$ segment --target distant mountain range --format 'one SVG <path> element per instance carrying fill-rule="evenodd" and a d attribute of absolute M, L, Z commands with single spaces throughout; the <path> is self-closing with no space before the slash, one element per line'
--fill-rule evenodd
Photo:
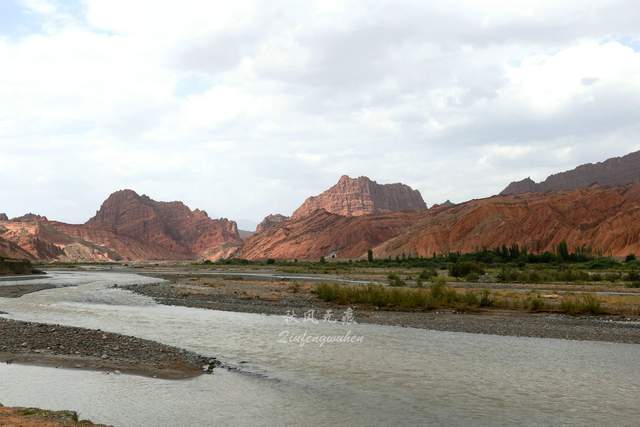
<path fill-rule="evenodd" d="M 640 183 L 640 150 L 621 157 L 615 157 L 599 163 L 581 165 L 572 170 L 552 175 L 542 182 L 536 184 L 530 177 L 510 184 L 499 195 L 506 195 L 519 194 L 532 192 L 543 193 L 557 191 L 585 188 L 595 185 L 611 187 L 636 183 Z"/>
<path fill-rule="evenodd" d="M 605 254 L 619 256 L 640 252 L 640 151 L 623 157 L 581 166 L 571 171 L 552 175 L 540 184 L 528 179 L 510 185 L 498 196 L 455 204 L 448 201 L 428 209 L 419 192 L 404 184 L 379 184 L 367 177 L 351 178 L 343 175 L 334 186 L 316 196 L 309 197 L 292 215 L 274 214 L 268 216 L 259 224 L 255 233 L 239 232 L 236 223 L 225 218 L 213 219 L 199 209 L 192 210 L 181 202 L 159 202 L 130 190 L 117 191 L 108 197 L 94 216 L 84 224 L 66 224 L 33 214 L 11 219 L 0 213 L 0 256 L 38 260 L 83 261 L 154 260 L 190 260 L 241 257 L 251 259 L 281 258 L 286 259 L 318 259 L 322 257 L 348 259 L 365 257 L 368 250 L 372 249 L 376 257 L 393 257 L 401 255 L 431 256 L 435 253 L 464 252 L 516 243 L 534 252 L 552 250 L 563 239 L 572 247 L 587 246 Z"/>

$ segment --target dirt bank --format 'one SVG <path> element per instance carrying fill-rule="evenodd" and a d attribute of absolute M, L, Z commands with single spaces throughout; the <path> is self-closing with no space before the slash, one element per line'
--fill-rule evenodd
<path fill-rule="evenodd" d="M 194 377 L 206 372 L 211 373 L 218 360 L 148 340 L 95 330 L 18 321 L 0 318 L 0 362 L 28 364 L 66 368 L 73 368 L 124 373 L 169 379 L 182 379 Z"/>
<path fill-rule="evenodd" d="M 357 322 L 448 331 L 503 335 L 602 341 L 640 344 L 640 319 L 617 316 L 573 316 L 544 313 L 533 313 L 494 309 L 463 313 L 447 310 L 406 312 L 402 311 L 376 310 L 370 307 L 354 306 Z M 284 315 L 294 311 L 298 316 L 314 308 L 319 314 L 329 309 L 339 312 L 344 311 L 347 307 L 320 301 L 311 291 L 315 284 L 285 281 L 267 281 L 241 280 L 231 277 L 190 277 L 166 275 L 167 283 L 128 286 L 129 290 L 152 297 L 158 302 L 164 304 L 220 310 Z"/>

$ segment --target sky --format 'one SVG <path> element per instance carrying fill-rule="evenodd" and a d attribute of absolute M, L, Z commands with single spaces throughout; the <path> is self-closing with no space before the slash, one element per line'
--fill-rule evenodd
<path fill-rule="evenodd" d="M 381 183 L 402 182 L 418 189 L 429 206 L 447 199 L 457 202 L 498 194 L 510 181 L 530 177 L 538 181 L 555 172 L 640 150 L 640 9 L 636 0 L 525 0 L 340 1 L 72 0 L 0 0 L 0 211 L 14 217 L 29 211 L 67 222 L 82 223 L 92 216 L 106 197 L 115 190 L 129 188 L 160 201 L 180 200 L 213 216 L 232 218 L 248 230 L 269 213 L 290 214 L 304 199 L 333 185 L 341 175 L 367 176 Z"/>

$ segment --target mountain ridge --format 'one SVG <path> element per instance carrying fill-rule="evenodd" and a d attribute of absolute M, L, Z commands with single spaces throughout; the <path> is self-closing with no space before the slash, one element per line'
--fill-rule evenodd
<path fill-rule="evenodd" d="M 521 194 L 531 192 L 541 192 L 539 193 L 587 188 L 593 185 L 597 185 L 609 187 L 626 185 L 640 182 L 640 150 L 623 156 L 610 158 L 601 162 L 582 164 L 571 170 L 553 174 L 540 183 L 536 183 L 529 177 L 520 181 L 511 182 L 499 195 L 506 195 Z"/>

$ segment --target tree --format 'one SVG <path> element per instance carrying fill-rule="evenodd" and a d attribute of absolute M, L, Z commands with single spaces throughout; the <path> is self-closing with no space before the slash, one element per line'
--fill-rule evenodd
<path fill-rule="evenodd" d="M 557 246 L 557 252 L 559 257 L 564 261 L 568 260 L 570 257 L 568 246 L 567 242 L 563 240 Z"/>
<path fill-rule="evenodd" d="M 367 258 L 370 263 L 374 261 L 373 253 L 372 249 L 368 249 L 367 254 Z"/>
<path fill-rule="evenodd" d="M 636 257 L 635 254 L 628 254 L 625 259 L 625 262 L 629 263 L 630 262 L 636 261 Z"/>

